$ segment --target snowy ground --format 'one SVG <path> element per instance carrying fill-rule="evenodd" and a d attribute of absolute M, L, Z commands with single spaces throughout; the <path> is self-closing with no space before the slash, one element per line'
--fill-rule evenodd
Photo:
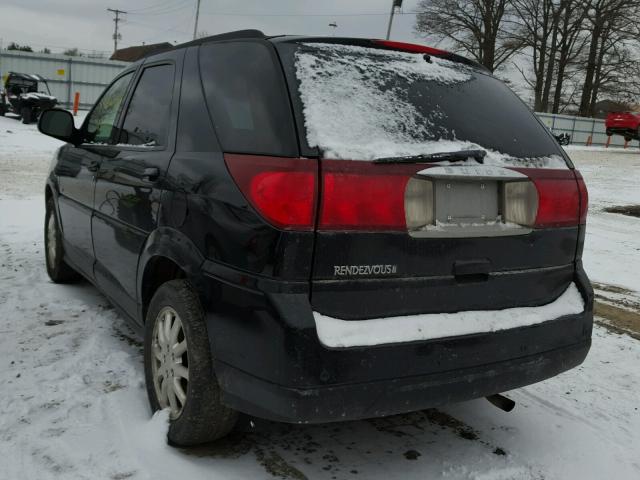
<path fill-rule="evenodd" d="M 482 400 L 383 419 L 316 426 L 296 426 L 259 422 L 223 442 L 187 452 L 171 448 L 164 444 L 166 422 L 162 415 L 150 419 L 144 387 L 140 344 L 105 300 L 91 285 L 58 286 L 49 282 L 44 269 L 42 247 L 43 181 L 52 151 L 60 144 L 11 118 L 0 118 L 0 382 L 0 479 L 162 479 L 166 478 L 217 479 L 319 478 L 324 479 L 424 479 L 439 478 L 501 480 L 514 479 L 640 479 L 640 341 L 602 326 L 595 327 L 593 347 L 587 361 L 580 367 L 545 382 L 508 393 L 518 403 L 513 413 L 504 413 Z M 603 212 L 610 205 L 640 204 L 640 154 L 571 150 L 570 154 L 586 178 L 592 196 L 584 264 L 596 283 L 605 315 L 638 315 L 640 290 L 640 219 Z"/>

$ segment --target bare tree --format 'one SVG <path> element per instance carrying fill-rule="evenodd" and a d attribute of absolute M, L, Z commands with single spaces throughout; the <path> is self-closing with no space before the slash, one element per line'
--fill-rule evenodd
<path fill-rule="evenodd" d="M 640 34 L 640 2 L 636 0 L 590 0 L 588 12 L 586 16 L 586 31 L 589 36 L 589 46 L 585 61 L 584 81 L 579 108 L 579 113 L 584 116 L 592 116 L 594 111 L 600 91 L 613 81 L 621 87 L 635 89 L 637 85 L 634 80 L 628 81 L 621 73 L 637 70 L 637 65 L 640 60 L 637 55 L 638 41 Z"/>
<path fill-rule="evenodd" d="M 574 73 L 567 71 L 568 64 L 577 57 L 585 42 L 578 42 L 582 31 L 588 0 L 512 0 L 516 14 L 512 21 L 519 26 L 514 29 L 514 35 L 526 47 L 523 54 L 531 56 L 533 76 L 522 68 L 518 67 L 525 81 L 534 92 L 534 110 L 539 111 L 557 111 L 562 97 L 562 88 L 567 75 Z M 553 106 L 551 98 L 553 90 Z"/>
<path fill-rule="evenodd" d="M 568 77 L 574 75 L 569 71 L 576 59 L 581 54 L 588 39 L 583 33 L 583 26 L 587 13 L 589 0 L 566 0 L 566 6 L 564 10 L 561 14 L 558 31 L 557 71 L 553 99 L 553 103 L 551 109 L 552 113 L 559 113 L 561 106 L 563 87 Z"/>
<path fill-rule="evenodd" d="M 421 0 L 418 5 L 418 13 L 414 29 L 416 33 L 424 37 L 441 41 L 450 41 L 454 50 L 460 51 L 469 55 L 490 70 L 494 71 L 501 66 L 521 48 L 521 44 L 515 39 L 506 20 L 513 13 L 512 0 Z"/>

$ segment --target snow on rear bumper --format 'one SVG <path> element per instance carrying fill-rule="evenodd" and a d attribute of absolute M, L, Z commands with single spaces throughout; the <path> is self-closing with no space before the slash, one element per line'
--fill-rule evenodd
<path fill-rule="evenodd" d="M 556 300 L 548 304 L 535 307 L 522 307 L 491 311 L 467 311 L 454 313 L 428 314 L 359 320 L 342 320 L 326 316 L 317 312 L 313 313 L 319 340 L 325 346 L 331 348 L 343 348 L 369 346 L 430 340 L 482 333 L 487 333 L 540 324 L 563 316 L 579 314 L 585 310 L 585 303 L 575 283 L 571 283 L 565 292 Z"/>

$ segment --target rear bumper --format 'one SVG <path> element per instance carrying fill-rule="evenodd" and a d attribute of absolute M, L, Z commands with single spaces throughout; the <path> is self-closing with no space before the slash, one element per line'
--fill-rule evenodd
<path fill-rule="evenodd" d="M 420 341 L 364 347 L 328 348 L 319 342 L 308 293 L 271 288 L 275 285 L 245 280 L 241 288 L 232 279 L 210 274 L 204 290 L 212 292 L 210 302 L 206 302 L 208 332 L 215 359 L 215 372 L 223 392 L 223 401 L 232 408 L 261 418 L 296 423 L 327 422 L 390 415 L 476 398 L 517 388 L 546 379 L 579 365 L 590 349 L 593 318 L 593 289 L 579 264 L 574 279 L 586 306 L 582 313 L 564 316 L 538 324 L 494 332 Z"/>
<path fill-rule="evenodd" d="M 312 388 L 289 388 L 264 381 L 227 365 L 219 365 L 218 371 L 219 379 L 225 391 L 225 402 L 238 410 L 275 421 L 295 423 L 319 423 L 377 417 L 399 414 L 477 398 L 521 387 L 544 380 L 579 365 L 586 357 L 592 342 L 588 341 L 551 351 L 501 362 L 413 377 Z"/>

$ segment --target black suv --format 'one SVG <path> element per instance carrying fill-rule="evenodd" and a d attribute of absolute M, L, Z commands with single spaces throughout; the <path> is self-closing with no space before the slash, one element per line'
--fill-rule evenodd
<path fill-rule="evenodd" d="M 95 284 L 144 335 L 146 382 L 152 409 L 170 409 L 169 439 L 180 446 L 208 441 L 229 433 L 239 412 L 278 421 L 308 423 L 382 416 L 495 394 L 546 379 L 583 362 L 591 343 L 593 292 L 581 263 L 588 195 L 581 177 L 547 129 L 507 87 L 476 63 L 443 51 L 412 44 L 347 38 L 267 37 L 256 31 L 241 31 L 197 40 L 145 58 L 125 69 L 104 92 L 78 130 L 69 113 L 61 110 L 45 111 L 38 126 L 42 132 L 68 142 L 56 154 L 46 186 L 45 252 L 48 274 L 57 283 L 83 276 Z"/>

